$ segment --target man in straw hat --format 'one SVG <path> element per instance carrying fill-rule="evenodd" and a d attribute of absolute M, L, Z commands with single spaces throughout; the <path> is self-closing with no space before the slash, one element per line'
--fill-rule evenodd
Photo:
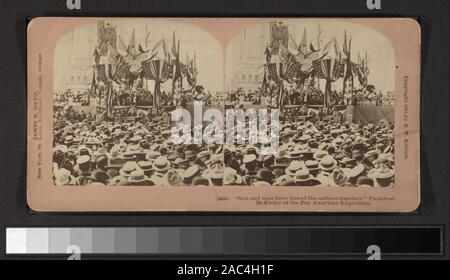
<path fill-rule="evenodd" d="M 310 173 L 308 169 L 304 168 L 303 168 L 299 170 L 298 170 L 295 175 L 295 180 L 296 186 L 303 187 L 313 187 L 321 185 L 321 182 L 313 177 Z"/>
<path fill-rule="evenodd" d="M 369 177 L 374 179 L 375 183 L 375 186 L 380 186 L 378 187 L 386 188 L 393 187 L 394 181 L 394 170 L 390 169 L 386 165 L 382 164 L 381 166 L 376 169 L 372 170 L 373 171 L 369 173 Z"/>

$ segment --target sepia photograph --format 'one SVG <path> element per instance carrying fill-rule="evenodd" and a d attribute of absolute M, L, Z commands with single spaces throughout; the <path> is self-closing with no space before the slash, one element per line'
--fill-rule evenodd
<path fill-rule="evenodd" d="M 248 27 L 232 41 L 227 53 L 227 89 L 225 96 L 227 108 L 253 109 L 272 108 L 280 111 L 280 136 L 279 147 L 275 155 L 261 155 L 261 143 L 253 144 L 228 145 L 225 150 L 227 184 L 263 186 L 288 186 L 311 187 L 319 186 L 340 187 L 393 187 L 395 170 L 394 152 L 395 58 L 392 45 L 382 34 L 359 25 L 317 20 L 284 20 Z M 246 124 L 248 129 L 256 119 L 248 118 Z"/>
<path fill-rule="evenodd" d="M 214 107 L 218 109 L 222 108 L 220 91 L 223 66 L 222 51 L 214 38 L 205 31 L 186 24 L 175 24 L 169 21 L 115 20 L 110 22 L 104 21 L 74 29 L 65 35 L 55 48 L 54 137 L 54 183 L 59 186 L 152 186 L 157 185 L 182 186 L 221 186 L 223 174 L 222 144 L 174 144 L 171 137 L 172 131 L 171 113 L 177 108 L 183 108 L 192 112 L 194 100 L 202 101 L 205 109 Z"/>
<path fill-rule="evenodd" d="M 420 29 L 414 20 L 404 19 L 249 18 L 39 18 L 31 22 L 28 34 L 29 86 L 29 111 L 28 200 L 32 209 L 56 211 L 320 211 L 364 212 L 413 211 L 420 204 L 419 139 Z"/>

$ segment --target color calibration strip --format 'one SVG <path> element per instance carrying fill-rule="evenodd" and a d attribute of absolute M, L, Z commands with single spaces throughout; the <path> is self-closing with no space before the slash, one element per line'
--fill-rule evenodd
<path fill-rule="evenodd" d="M 7 228 L 6 236 L 7 254 L 14 255 L 31 254 L 70 254 L 77 250 L 82 254 L 134 254 L 157 255 L 226 255 L 235 256 L 284 255 L 366 255 L 368 246 L 377 245 L 384 254 L 401 255 L 443 255 L 443 227 L 437 227 L 360 228 L 346 227 L 269 227 L 265 228 L 257 227 L 146 227 L 144 228 Z"/>

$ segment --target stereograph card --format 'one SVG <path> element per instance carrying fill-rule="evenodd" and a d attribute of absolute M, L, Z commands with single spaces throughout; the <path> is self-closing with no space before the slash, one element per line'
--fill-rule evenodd
<path fill-rule="evenodd" d="M 28 131 L 27 192 L 28 204 L 34 211 L 53 212 L 93 212 L 198 211 L 226 212 L 412 212 L 420 206 L 420 65 L 421 27 L 414 19 L 404 18 L 87 18 L 42 17 L 30 21 L 28 29 Z"/>

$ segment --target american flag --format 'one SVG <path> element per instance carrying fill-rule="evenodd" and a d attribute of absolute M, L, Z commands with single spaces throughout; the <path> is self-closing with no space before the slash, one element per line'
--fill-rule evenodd
<path fill-rule="evenodd" d="M 283 86 L 280 84 L 278 88 L 278 108 L 280 111 L 281 114 L 283 111 L 285 100 L 285 93 L 283 89 Z"/>
<path fill-rule="evenodd" d="M 267 77 L 267 73 L 265 70 L 264 74 L 263 81 L 261 89 L 261 93 L 265 94 L 266 93 L 268 92 L 268 84 Z"/>
<path fill-rule="evenodd" d="M 107 97 L 106 104 L 107 116 L 111 118 L 114 117 L 113 114 L 113 106 L 114 94 L 112 85 L 108 85 L 107 88 Z"/>
<path fill-rule="evenodd" d="M 142 73 L 143 77 L 150 80 L 154 80 L 160 82 L 164 82 L 173 77 L 173 65 L 166 60 L 148 60 L 143 62 L 142 63 Z"/>
<path fill-rule="evenodd" d="M 322 61 L 316 61 L 313 63 L 314 71 L 313 69 L 314 76 L 318 78 L 319 79 L 326 79 L 326 77 L 322 70 L 321 66 L 322 62 L 321 64 Z"/>
<path fill-rule="evenodd" d="M 126 78 L 128 77 L 130 70 L 131 65 L 123 61 L 121 62 L 119 62 L 115 69 L 112 79 L 118 83 L 121 84 L 126 82 Z"/>
<path fill-rule="evenodd" d="M 333 69 L 332 78 L 334 81 L 340 78 L 344 78 L 345 74 L 345 64 L 341 62 L 336 61 Z"/>
<path fill-rule="evenodd" d="M 353 70 L 353 66 L 351 61 L 350 54 L 351 53 L 347 52 L 347 56 L 346 63 L 344 66 L 345 70 L 344 69 L 345 76 L 344 74 L 343 92 L 346 97 L 348 97 L 352 95 L 353 93 L 354 81 Z"/>
<path fill-rule="evenodd" d="M 109 84 L 110 81 L 107 75 L 106 69 L 106 65 L 104 64 L 98 64 L 97 66 L 96 64 L 96 68 L 97 76 L 98 80 L 102 81 L 105 85 Z"/>
<path fill-rule="evenodd" d="M 297 62 L 292 54 L 287 61 L 283 65 L 283 79 L 291 84 L 295 82 L 301 70 L 301 64 Z"/>
<path fill-rule="evenodd" d="M 269 64 L 268 65 L 268 79 L 272 81 L 279 82 L 280 80 L 280 78 L 278 74 L 277 68 L 277 64 L 275 63 L 271 63 Z"/>
<path fill-rule="evenodd" d="M 192 88 L 195 87 L 196 83 L 197 83 L 196 78 L 192 73 L 188 71 L 187 74 L 187 76 L 186 77 L 189 84 Z"/>
<path fill-rule="evenodd" d="M 147 60 L 143 62 L 142 63 L 142 74 L 145 79 L 151 80 L 155 80 L 159 77 L 156 76 L 159 71 L 160 60 Z"/>
<path fill-rule="evenodd" d="M 334 59 L 322 59 L 324 60 L 315 61 L 314 64 L 314 73 L 315 77 L 329 81 L 333 81 L 333 82 L 340 78 L 343 78 L 345 69 L 344 64 Z"/>
<path fill-rule="evenodd" d="M 167 79 L 172 79 L 174 75 L 174 66 L 173 64 L 166 61 L 165 62 L 164 60 L 162 69 L 161 71 L 160 80 L 163 82 L 169 80 Z"/>

